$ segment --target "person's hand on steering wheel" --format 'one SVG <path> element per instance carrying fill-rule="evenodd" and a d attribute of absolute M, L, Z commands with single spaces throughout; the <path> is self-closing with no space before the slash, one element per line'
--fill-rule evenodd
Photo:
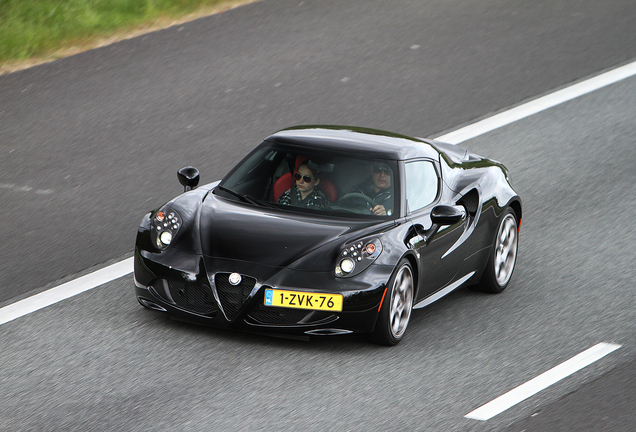
<path fill-rule="evenodd" d="M 382 205 L 380 204 L 375 206 L 370 209 L 374 215 L 379 216 L 386 216 L 387 214 L 385 207 Z"/>

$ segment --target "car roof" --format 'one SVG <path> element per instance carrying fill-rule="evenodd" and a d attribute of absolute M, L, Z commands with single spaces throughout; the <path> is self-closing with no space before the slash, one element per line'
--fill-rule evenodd
<path fill-rule="evenodd" d="M 298 126 L 284 129 L 267 137 L 265 141 L 281 144 L 303 147 L 312 147 L 341 152 L 352 152 L 364 154 L 368 156 L 396 160 L 403 160 L 418 157 L 431 158 L 437 160 L 439 156 L 438 151 L 429 143 L 421 139 L 374 129 L 346 126 L 333 126 L 318 125 L 314 126 Z"/>

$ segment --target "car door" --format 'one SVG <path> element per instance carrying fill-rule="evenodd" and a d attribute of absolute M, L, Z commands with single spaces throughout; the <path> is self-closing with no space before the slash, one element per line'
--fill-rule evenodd
<path fill-rule="evenodd" d="M 453 246 L 461 236 L 465 229 L 466 219 L 453 225 L 439 226 L 432 223 L 431 216 L 431 211 L 436 205 L 453 203 L 443 203 L 441 197 L 445 196 L 442 189 L 444 185 L 434 162 L 430 160 L 414 160 L 405 162 L 405 192 L 407 211 L 407 218 L 411 220 L 412 225 L 407 242 L 419 255 L 419 266 L 418 270 L 419 282 L 418 299 L 428 296 L 442 288 L 453 280 L 463 260 L 459 254 L 452 250 Z"/>

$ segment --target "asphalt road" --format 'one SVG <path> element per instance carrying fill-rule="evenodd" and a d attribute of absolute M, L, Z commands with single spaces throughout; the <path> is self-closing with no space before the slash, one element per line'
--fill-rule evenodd
<path fill-rule="evenodd" d="M 170 321 L 135 304 L 130 276 L 1 326 L 0 429 L 15 430 L 237 430 L 246 429 L 369 430 L 540 430 L 552 407 L 561 418 L 567 396 L 619 388 L 630 380 L 618 373 L 634 362 L 634 228 L 629 222 L 635 203 L 635 79 L 630 79 L 465 143 L 473 151 L 503 161 L 510 169 L 525 206 L 519 262 L 511 288 L 501 296 L 486 296 L 462 290 L 415 314 L 407 338 L 397 348 L 379 349 L 360 339 L 337 338 L 301 343 L 198 328 Z M 0 301 L 9 302 L 130 254 L 138 221 L 145 212 L 180 192 L 175 173 L 181 165 L 196 164 L 207 181 L 220 178 L 238 158 L 272 131 L 294 124 L 330 123 L 368 126 L 428 137 L 636 58 L 636 7 L 629 1 L 579 2 L 346 1 L 265 1 L 0 78 L 0 179 L 5 247 L 0 252 Z M 600 341 L 624 345 L 617 352 L 485 423 L 467 419 L 463 415 Z M 584 417 L 570 430 L 587 430 Z M 597 399 L 583 399 L 586 413 Z"/>
<path fill-rule="evenodd" d="M 420 136 L 431 136 L 636 57 L 636 9 L 632 1 L 582 2 L 578 0 L 553 2 L 523 2 L 438 0 L 434 1 L 338 0 L 268 0 L 51 63 L 0 77 L 0 191 L 2 195 L 4 246 L 0 251 L 0 302 L 9 299 L 129 253 L 140 216 L 180 192 L 175 173 L 179 167 L 195 163 L 206 181 L 219 180 L 244 153 L 273 131 L 296 124 L 343 124 L 367 126 Z"/>

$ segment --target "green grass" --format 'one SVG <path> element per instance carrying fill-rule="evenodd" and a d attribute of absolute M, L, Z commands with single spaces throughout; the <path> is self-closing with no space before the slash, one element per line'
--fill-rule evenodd
<path fill-rule="evenodd" d="M 49 54 L 69 46 L 86 46 L 96 39 L 150 25 L 161 19 L 176 19 L 223 2 L 223 0 L 0 0 L 0 63 L 23 60 Z"/>

